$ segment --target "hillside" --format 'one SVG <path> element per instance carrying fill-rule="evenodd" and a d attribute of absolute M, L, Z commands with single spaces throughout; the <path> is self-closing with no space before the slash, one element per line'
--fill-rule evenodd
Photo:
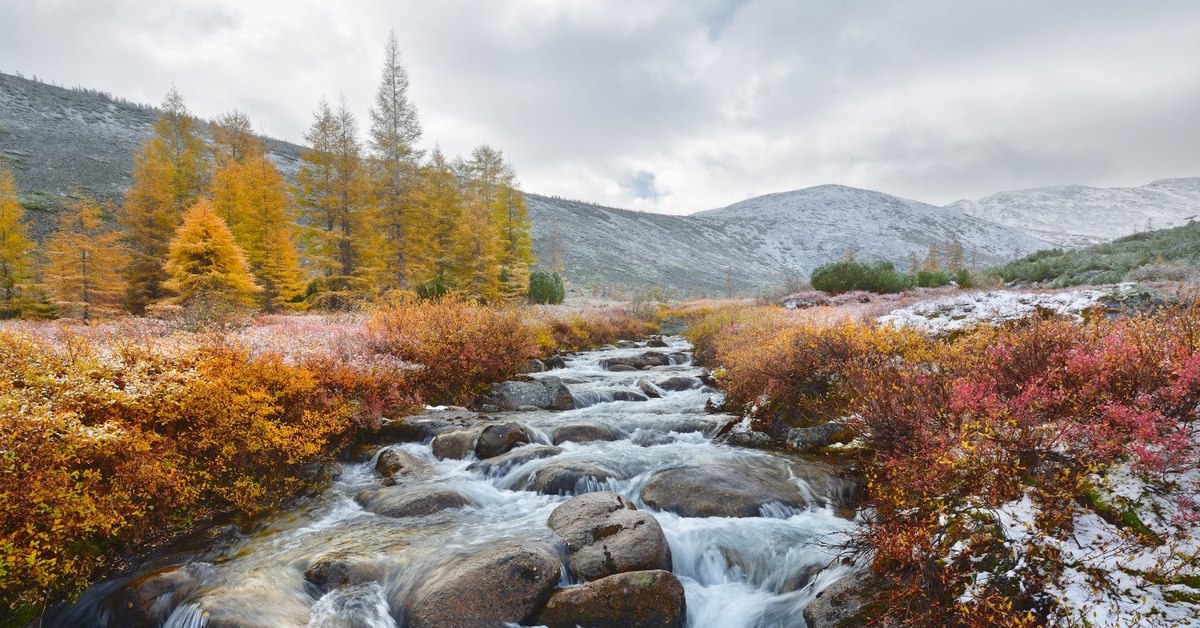
<path fill-rule="evenodd" d="M 1041 251 L 997 268 L 993 271 L 1009 282 L 1045 283 L 1058 287 L 1076 285 L 1114 283 L 1124 281 L 1200 281 L 1200 223 L 1189 223 L 1178 227 L 1137 233 L 1114 241 L 1074 250 L 1057 249 Z"/>
<path fill-rule="evenodd" d="M 961 200 L 946 207 L 996 223 L 1020 229 L 1031 235 L 1063 246 L 1072 247 L 1098 243 L 1145 230 L 1177 226 L 1200 213 L 1200 177 L 1161 180 L 1139 187 L 1106 189 L 1075 185 L 1048 187 L 998 193 L 976 201 Z"/>

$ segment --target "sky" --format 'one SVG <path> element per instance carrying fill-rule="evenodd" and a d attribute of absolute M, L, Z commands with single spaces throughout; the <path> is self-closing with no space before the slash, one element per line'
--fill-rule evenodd
<path fill-rule="evenodd" d="M 1200 3 L 1193 0 L 1118 1 L 832 0 L 407 0 L 330 2 L 313 0 L 0 0 L 0 69 L 64 85 L 97 88 L 137 102 L 157 103 L 175 85 L 195 114 L 208 118 L 238 107 L 267 135 L 300 143 L 319 99 L 345 100 L 364 126 L 379 79 L 387 33 L 394 28 L 424 130 L 420 146 L 460 155 L 485 142 L 505 152 L 526 191 L 639 210 L 681 214 L 719 207 L 757 195 L 830 183 L 873 189 L 938 205 L 1006 190 L 1053 185 L 1133 186 L 1168 177 L 1200 176 Z"/>

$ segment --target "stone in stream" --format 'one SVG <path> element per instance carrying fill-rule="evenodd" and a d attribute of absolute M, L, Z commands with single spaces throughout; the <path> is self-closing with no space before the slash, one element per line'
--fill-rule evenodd
<path fill-rule="evenodd" d="M 627 435 L 619 429 L 602 423 L 586 422 L 579 422 L 560 425 L 552 431 L 551 441 L 557 446 L 565 442 L 571 442 L 582 443 L 600 441 L 613 441 L 623 439 Z"/>
<path fill-rule="evenodd" d="M 540 444 L 529 444 L 514 448 L 507 453 L 474 462 L 468 466 L 468 470 L 476 470 L 487 473 L 521 465 L 532 460 L 553 456 L 563 452 L 562 447 Z"/>
<path fill-rule="evenodd" d="M 539 359 L 534 358 L 526 361 L 522 366 L 519 373 L 539 373 L 548 370 L 547 365 Z"/>
<path fill-rule="evenodd" d="M 858 616 L 870 605 L 870 592 L 875 589 L 866 572 L 854 572 L 839 579 L 818 594 L 804 609 L 803 616 L 806 624 L 811 628 L 832 628 L 844 626 L 857 626 L 865 624 L 864 617 Z"/>
<path fill-rule="evenodd" d="M 416 456 L 395 446 L 382 449 L 377 455 L 374 470 L 384 481 L 385 485 L 391 485 L 403 480 L 428 477 L 431 472 L 428 464 L 421 460 Z"/>
<path fill-rule="evenodd" d="M 262 577 L 252 577 L 205 591 L 202 597 L 196 601 L 199 610 L 208 621 L 204 624 L 207 628 L 305 628 L 309 623 L 311 599 L 304 591 L 294 592 L 282 589 L 277 584 Z"/>
<path fill-rule="evenodd" d="M 496 628 L 509 624 L 526 624 L 546 602 L 560 578 L 560 561 L 554 549 L 542 543 L 529 542 L 502 546 L 471 557 L 434 579 L 428 580 L 416 591 L 403 624 L 411 628 Z"/>
<path fill-rule="evenodd" d="M 444 432 L 435 437 L 431 444 L 433 454 L 440 459 L 462 459 L 473 453 L 481 460 L 501 455 L 518 446 L 532 442 L 531 433 L 520 423 L 510 422 L 490 423 L 469 428 Z"/>
<path fill-rule="evenodd" d="M 503 410 L 507 411 L 535 409 L 550 410 L 571 410 L 574 406 L 574 400 L 565 384 L 558 377 L 546 377 L 530 381 L 507 381 L 493 385 L 492 389 L 478 398 L 475 405 L 482 410 Z"/>
<path fill-rule="evenodd" d="M 313 562 L 304 572 L 305 579 L 323 593 L 342 586 L 350 586 L 380 580 L 384 575 L 384 570 L 380 565 L 364 557 L 343 555 L 330 555 Z"/>
<path fill-rule="evenodd" d="M 114 596 L 112 607 L 113 616 L 110 625 L 136 628 L 161 626 L 177 603 L 203 584 L 203 570 L 188 566 L 172 567 L 156 571 L 139 577 L 128 584 Z"/>
<path fill-rule="evenodd" d="M 643 392 L 649 399 L 657 399 L 662 397 L 662 393 L 656 385 L 649 381 L 644 379 L 638 381 L 636 384 L 637 388 Z"/>
<path fill-rule="evenodd" d="M 660 336 L 654 337 L 647 341 L 646 346 L 652 348 L 667 348 L 668 345 L 664 339 Z"/>
<path fill-rule="evenodd" d="M 591 628 L 682 628 L 686 619 L 686 606 L 684 590 L 677 578 L 667 570 L 649 570 L 617 574 L 589 583 L 556 591 L 533 622 L 551 628 L 574 628 L 579 625 Z"/>
<path fill-rule="evenodd" d="M 848 443 L 854 438 L 853 432 L 843 423 L 839 421 L 832 421 L 810 427 L 791 428 L 787 433 L 786 442 L 786 447 L 805 453 L 818 453 L 822 448 L 834 443 Z"/>
<path fill-rule="evenodd" d="M 469 499 L 456 491 L 427 487 L 415 487 L 393 486 L 377 489 L 366 489 L 356 495 L 355 500 L 365 509 L 382 516 L 395 517 L 425 516 L 449 509 L 473 504 Z"/>
<path fill-rule="evenodd" d="M 553 495 L 569 495 L 577 493 L 582 487 L 581 482 L 591 479 L 599 482 L 617 477 L 613 473 L 604 468 L 594 464 L 575 460 L 552 461 L 535 472 L 525 488 L 533 490 L 539 493 Z"/>
<path fill-rule="evenodd" d="M 464 408 L 451 407 L 446 409 L 430 410 L 411 416 L 384 420 L 378 430 L 366 437 L 366 442 L 378 444 L 390 444 L 400 442 L 428 442 L 441 432 L 473 425 L 487 418 L 479 414 L 469 411 Z"/>
<path fill-rule="evenodd" d="M 654 383 L 659 388 L 669 391 L 683 391 L 701 388 L 704 384 L 700 379 L 686 376 L 673 376 Z"/>
<path fill-rule="evenodd" d="M 600 362 L 600 365 L 607 370 L 615 371 L 641 370 L 657 366 L 667 366 L 671 364 L 671 358 L 664 353 L 653 351 L 649 351 L 635 357 L 621 357 L 605 359 Z"/>
<path fill-rule="evenodd" d="M 658 472 L 647 482 L 640 495 L 642 501 L 653 508 L 673 512 L 685 517 L 758 517 L 764 505 L 777 504 L 792 508 L 803 508 L 808 502 L 794 482 L 789 480 L 785 470 L 761 465 L 748 464 L 735 466 L 703 465 L 673 467 Z"/>
<path fill-rule="evenodd" d="M 614 364 L 610 366 L 605 366 L 606 370 L 613 372 L 634 372 L 640 370 L 638 367 L 628 364 L 622 364 Z"/>
<path fill-rule="evenodd" d="M 550 515 L 547 524 L 565 543 L 568 554 L 568 568 L 575 577 L 586 580 L 595 580 L 619 573 L 657 569 L 670 570 L 672 565 L 671 552 L 661 527 L 652 514 L 636 509 L 633 503 L 623 496 L 614 492 L 605 491 L 579 495 L 558 506 Z"/>
<path fill-rule="evenodd" d="M 432 452 L 438 459 L 464 459 L 474 450 L 476 441 L 481 429 L 460 429 L 445 432 L 438 434 L 431 443 Z"/>
<path fill-rule="evenodd" d="M 567 365 L 562 355 L 556 354 L 547 359 L 545 363 L 548 370 L 567 369 Z"/>

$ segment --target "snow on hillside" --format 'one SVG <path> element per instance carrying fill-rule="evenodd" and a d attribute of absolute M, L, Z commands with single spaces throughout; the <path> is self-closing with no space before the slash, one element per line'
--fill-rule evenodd
<path fill-rule="evenodd" d="M 1141 187 L 1105 189 L 1074 185 L 1001 192 L 976 201 L 960 200 L 945 207 L 992 222 L 1020 229 L 1031 235 L 1068 247 L 1087 245 L 1120 237 L 1139 231 L 1177 226 L 1186 222 L 1188 218 L 1200 214 L 1200 177 L 1159 180 Z"/>
<path fill-rule="evenodd" d="M 951 209 L 942 208 L 877 192 L 837 185 L 824 185 L 804 189 L 761 196 L 725 207 L 696 214 L 692 217 L 732 237 L 755 242 L 762 254 L 781 265 L 809 270 L 829 261 L 841 259 L 848 251 L 863 259 L 886 259 L 905 267 L 910 252 L 923 259 L 931 244 L 944 245 L 954 240 L 962 242 L 967 262 L 981 265 L 1003 261 L 1047 247 L 1047 242 L 1029 236 L 1014 229 L 992 224 Z"/>

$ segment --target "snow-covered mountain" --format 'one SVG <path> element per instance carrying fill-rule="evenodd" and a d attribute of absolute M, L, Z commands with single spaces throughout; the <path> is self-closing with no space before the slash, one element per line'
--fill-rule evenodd
<path fill-rule="evenodd" d="M 1139 231 L 1177 226 L 1200 213 L 1200 177 L 1159 180 L 1144 186 L 1129 188 L 1098 188 L 1076 185 L 1070 185 L 1001 192 L 976 201 L 960 200 L 946 207 L 986 220 L 1020 229 L 1033 236 L 1067 247 L 1083 246 L 1117 238 Z"/>

